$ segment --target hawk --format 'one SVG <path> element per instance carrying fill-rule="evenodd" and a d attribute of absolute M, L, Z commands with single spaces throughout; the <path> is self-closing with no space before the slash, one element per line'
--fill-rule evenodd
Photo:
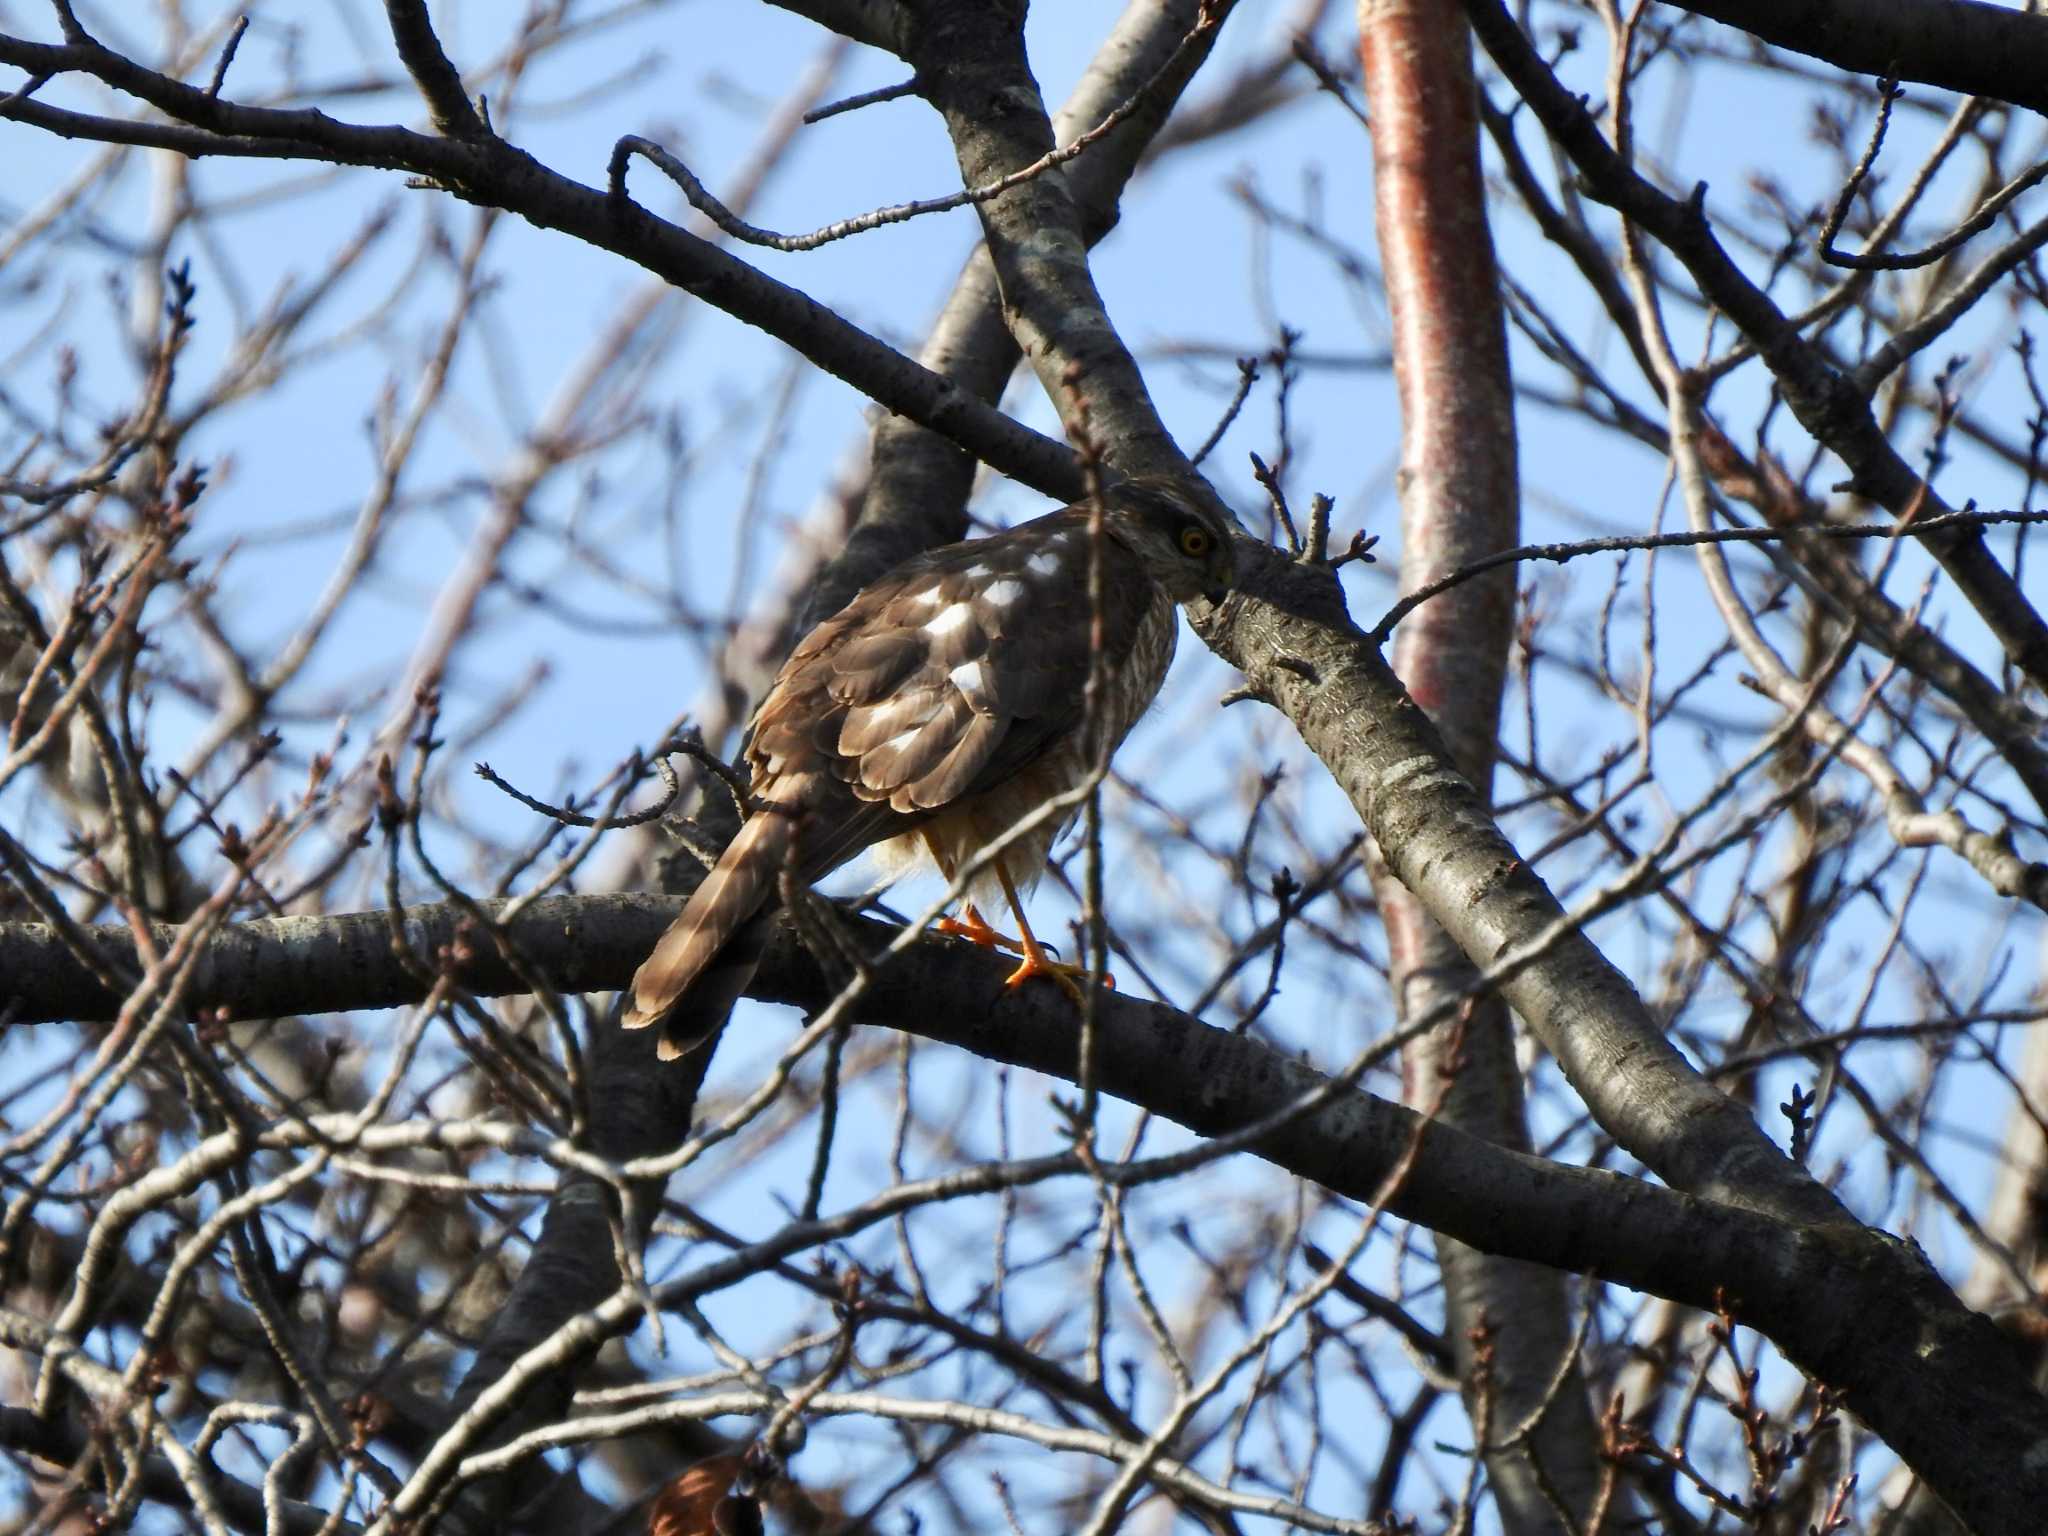
<path fill-rule="evenodd" d="M 1201 595 L 1218 601 L 1234 580 L 1233 526 L 1200 484 L 1147 476 L 1118 482 L 1102 492 L 1102 538 L 1096 547 L 1089 503 L 1074 504 L 1000 533 L 931 550 L 902 563 L 816 627 L 792 652 L 754 715 L 745 748 L 755 808 L 632 980 L 625 1027 L 663 1026 L 659 1056 L 673 1060 L 715 1032 L 753 974 L 766 940 L 765 916 L 786 867 L 808 885 L 867 849 L 893 874 L 929 864 L 950 883 L 981 849 L 1045 802 L 1083 782 L 1092 769 L 1086 696 L 1098 618 L 1104 682 L 1097 705 L 1099 737 L 1112 751 L 1153 701 L 1176 647 L 1175 603 Z M 1077 968 L 1048 961 L 1018 902 L 1043 871 L 1050 847 L 1076 812 L 1068 809 L 1018 838 L 969 882 L 966 920 L 946 929 L 1022 954 L 1008 985 L 1047 974 L 1078 998 Z M 1009 904 L 1020 938 L 1001 939 L 978 914 L 999 893 Z M 1100 554 L 1100 614 L 1090 605 L 1091 561 Z"/>

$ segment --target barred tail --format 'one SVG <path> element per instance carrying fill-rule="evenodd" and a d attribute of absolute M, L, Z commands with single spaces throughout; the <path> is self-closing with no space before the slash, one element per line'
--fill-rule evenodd
<path fill-rule="evenodd" d="M 751 816 L 633 977 L 622 1023 L 635 1030 L 660 1021 L 663 1035 L 657 1052 L 664 1061 L 679 1057 L 715 1033 L 755 972 L 771 929 L 762 908 L 770 903 L 791 845 L 794 817 L 771 810 Z"/>

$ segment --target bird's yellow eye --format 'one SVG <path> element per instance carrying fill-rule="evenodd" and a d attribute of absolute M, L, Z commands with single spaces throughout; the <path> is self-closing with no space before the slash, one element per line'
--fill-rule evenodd
<path fill-rule="evenodd" d="M 1180 546 L 1184 553 L 1190 557 L 1199 558 L 1207 555 L 1212 545 L 1212 536 L 1205 530 L 1196 526 L 1189 526 L 1182 530 L 1179 537 Z"/>

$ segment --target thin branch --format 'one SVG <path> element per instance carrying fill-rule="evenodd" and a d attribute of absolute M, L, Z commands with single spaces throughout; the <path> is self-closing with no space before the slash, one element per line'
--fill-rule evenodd
<path fill-rule="evenodd" d="M 803 113 L 801 121 L 806 125 L 814 125 L 836 116 L 869 106 L 899 99 L 916 93 L 920 83 L 914 78 L 866 92 L 856 94 Z"/>
<path fill-rule="evenodd" d="M 610 160 L 609 179 L 614 195 L 624 199 L 626 167 L 633 154 L 647 159 L 678 185 L 693 206 L 734 239 L 783 252 L 807 252 L 826 244 L 925 215 L 986 203 L 1077 157 L 1146 105 L 1153 94 L 1174 76 L 1184 56 L 1220 25 L 1220 17 L 1205 5 L 1173 54 L 1135 93 L 1067 145 L 1057 147 L 1035 161 L 989 183 L 941 197 L 889 206 L 833 223 L 803 235 L 781 235 L 746 222 L 726 208 L 676 156 L 641 136 L 627 135 L 617 141 Z M 915 81 L 891 90 L 899 94 L 916 87 Z"/>
<path fill-rule="evenodd" d="M 1876 159 L 1886 133 L 1893 104 L 1903 94 L 1894 78 L 1881 82 L 1878 113 L 1866 150 L 1846 181 L 1814 246 L 1819 257 L 1833 265 L 1858 271 L 1901 270 L 1931 265 L 1990 227 L 2002 211 L 2019 196 L 2048 177 L 2048 160 L 2040 163 L 1991 194 L 1953 232 L 1916 253 L 1884 254 L 1869 248 L 1859 254 L 1843 251 L 1834 244 L 1857 194 Z"/>
<path fill-rule="evenodd" d="M 594 817 L 563 807 L 558 807 L 526 794 L 495 773 L 486 762 L 473 764 L 476 775 L 530 809 L 562 824 L 587 828 L 602 825 L 608 829 L 625 828 L 644 824 L 664 816 L 682 796 L 683 786 L 674 768 L 663 758 L 657 758 L 652 765 L 663 781 L 665 794 L 655 805 L 634 813 L 607 817 Z M 625 775 L 629 783 L 637 781 L 643 770 L 637 755 L 628 766 Z"/>
<path fill-rule="evenodd" d="M 445 53 L 436 35 L 424 0 L 385 0 L 385 9 L 393 38 L 402 61 L 428 104 L 437 131 L 458 139 L 474 139 L 489 136 L 489 129 L 468 99 L 459 73 Z"/>
<path fill-rule="evenodd" d="M 1951 528 L 2048 523 L 2048 509 L 1991 512 L 1963 511 L 1906 522 L 1850 525 L 1828 522 L 1804 522 L 1762 527 L 1742 527 L 1637 536 L 1629 536 L 1518 546 L 1470 563 L 1405 596 L 1392 605 L 1368 634 L 1375 643 L 1382 643 L 1403 618 L 1431 598 L 1501 566 L 1533 561 L 1565 562 L 1593 554 L 1729 543 L 1766 544 L 1807 537 L 1841 540 L 1882 540 L 1938 533 Z"/>
<path fill-rule="evenodd" d="M 1231 398 L 1214 428 L 1188 460 L 1192 466 L 1199 466 L 1216 447 L 1241 411 L 1258 376 L 1258 362 L 1255 357 L 1243 356 L 1236 359 L 1238 378 Z"/>
<path fill-rule="evenodd" d="M 227 75 L 250 24 L 248 16 L 244 14 L 238 17 L 221 51 L 207 88 L 207 96 L 218 98 Z"/>

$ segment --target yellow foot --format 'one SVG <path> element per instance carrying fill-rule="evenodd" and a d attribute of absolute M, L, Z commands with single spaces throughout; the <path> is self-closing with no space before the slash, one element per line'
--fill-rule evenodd
<path fill-rule="evenodd" d="M 1083 1001 L 1083 984 L 1089 975 L 1088 967 L 1051 960 L 1042 948 L 1034 947 L 1025 951 L 1021 962 L 1005 982 L 1006 988 L 1013 988 L 1034 977 L 1043 976 L 1052 980 L 1078 1005 Z M 1107 989 L 1115 990 L 1114 976 L 1105 975 L 1102 982 Z"/>
<path fill-rule="evenodd" d="M 941 917 L 933 924 L 934 932 L 961 938 L 983 947 L 1023 953 L 1026 947 L 1020 940 L 1003 935 L 992 927 L 973 906 L 968 905 L 963 918 Z"/>

